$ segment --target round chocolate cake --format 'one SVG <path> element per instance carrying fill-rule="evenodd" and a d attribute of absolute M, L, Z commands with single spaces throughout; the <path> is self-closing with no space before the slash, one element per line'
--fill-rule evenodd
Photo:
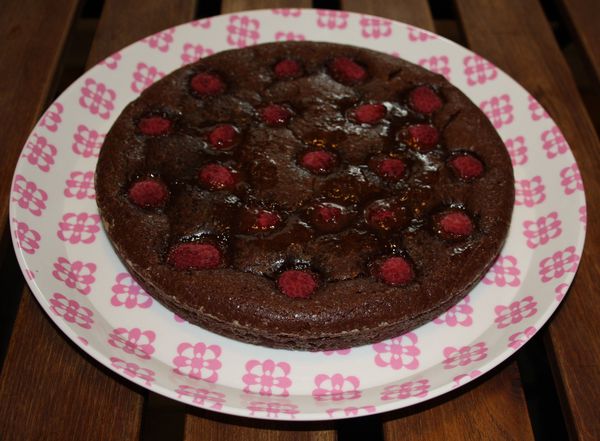
<path fill-rule="evenodd" d="M 183 318 L 216 333 L 250 343 L 287 349 L 316 350 L 343 348 L 375 342 L 398 335 L 432 319 L 458 302 L 482 277 L 500 251 L 508 231 L 514 199 L 514 181 L 511 162 L 504 145 L 485 115 L 467 97 L 442 77 L 398 58 L 366 49 L 329 43 L 292 42 L 267 44 L 219 53 L 177 70 L 147 89 L 121 113 L 105 139 L 96 170 L 97 201 L 107 234 L 127 268 L 153 297 Z"/>

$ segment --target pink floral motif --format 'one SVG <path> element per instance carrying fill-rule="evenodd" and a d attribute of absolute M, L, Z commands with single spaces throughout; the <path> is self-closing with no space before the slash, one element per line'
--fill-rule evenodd
<path fill-rule="evenodd" d="M 418 64 L 424 67 L 433 72 L 443 75 L 446 79 L 450 80 L 450 73 L 449 60 L 447 56 L 443 55 L 439 56 L 432 56 L 427 58 L 423 58 L 418 61 Z"/>
<path fill-rule="evenodd" d="M 73 323 L 85 329 L 90 329 L 95 321 L 92 319 L 93 313 L 89 308 L 82 306 L 76 301 L 70 299 L 59 293 L 54 293 L 52 298 L 49 300 L 50 304 L 50 310 L 55 314 L 61 317 L 66 321 L 70 323 Z"/>
<path fill-rule="evenodd" d="M 313 397 L 319 401 L 333 401 L 350 400 L 360 398 L 361 393 L 358 389 L 361 380 L 354 376 L 350 376 L 344 377 L 341 373 L 336 373 L 331 376 L 324 374 L 318 374 L 314 379 L 316 387 L 312 392 Z"/>
<path fill-rule="evenodd" d="M 323 354 L 327 356 L 338 354 L 336 355 L 347 355 L 351 353 L 351 349 L 349 348 L 347 349 L 338 350 L 328 351 L 323 351 Z"/>
<path fill-rule="evenodd" d="M 101 148 L 106 135 L 98 133 L 95 129 L 90 129 L 82 124 L 77 127 L 78 132 L 73 135 L 74 142 L 72 145 L 73 152 L 86 158 L 91 157 L 98 157 Z"/>
<path fill-rule="evenodd" d="M 159 71 L 156 67 L 147 65 L 146 63 L 141 62 L 136 65 L 136 70 L 133 75 L 133 81 L 131 84 L 131 88 L 135 93 L 140 93 L 155 82 L 164 76 L 164 72 Z"/>
<path fill-rule="evenodd" d="M 556 287 L 554 291 L 556 294 L 555 298 L 559 303 L 563 299 L 568 291 L 569 287 L 569 285 L 565 283 L 561 283 Z"/>
<path fill-rule="evenodd" d="M 115 91 L 109 88 L 102 82 L 97 82 L 91 78 L 87 78 L 83 87 L 81 89 L 82 94 L 79 100 L 79 104 L 83 107 L 89 110 L 92 115 L 97 115 L 103 119 L 108 119 L 113 109 L 114 111 L 114 102 L 116 98 L 116 94 Z"/>
<path fill-rule="evenodd" d="M 269 402 L 259 401 L 251 401 L 247 407 L 251 416 L 260 416 L 270 418 L 278 418 L 280 414 L 290 415 L 292 419 L 299 413 L 298 406 L 290 403 Z"/>
<path fill-rule="evenodd" d="M 82 344 L 85 346 L 89 345 L 88 344 L 88 340 L 82 337 L 78 337 L 78 339 L 81 343 Z"/>
<path fill-rule="evenodd" d="M 415 333 L 410 332 L 403 335 L 372 345 L 373 348 L 377 354 L 375 358 L 375 362 L 377 366 L 384 367 L 390 366 L 394 370 L 405 368 L 411 370 L 416 369 L 419 365 L 418 357 L 421 351 L 417 346 L 418 337 Z"/>
<path fill-rule="evenodd" d="M 465 327 L 471 326 L 473 321 L 471 316 L 473 312 L 473 308 L 469 305 L 471 297 L 467 296 L 454 306 L 434 320 L 434 323 L 439 324 L 445 324 L 450 327 L 454 327 L 458 325 Z"/>
<path fill-rule="evenodd" d="M 579 255 L 575 253 L 576 250 L 574 246 L 569 246 L 563 250 L 556 251 L 552 255 L 541 260 L 539 266 L 539 273 L 542 282 L 546 283 L 554 279 L 561 278 L 565 273 L 570 272 L 574 273 L 576 270 L 580 259 Z"/>
<path fill-rule="evenodd" d="M 156 335 L 152 330 L 144 331 L 138 328 L 132 328 L 130 331 L 125 328 L 115 328 L 109 336 L 108 342 L 111 346 L 122 349 L 125 353 L 132 354 L 142 359 L 150 359 L 155 350 L 152 344 L 154 342 Z"/>
<path fill-rule="evenodd" d="M 30 228 L 25 222 L 21 222 L 13 218 L 14 232 L 15 238 L 17 242 L 18 247 L 24 252 L 28 254 L 34 254 L 40 247 L 39 243 L 41 239 L 41 235 L 35 230 Z"/>
<path fill-rule="evenodd" d="M 415 28 L 411 26 L 407 26 L 408 35 L 409 41 L 414 42 L 424 42 L 424 41 L 436 39 L 436 37 L 434 34 Z"/>
<path fill-rule="evenodd" d="M 229 24 L 227 27 L 228 34 L 227 41 L 229 45 L 240 48 L 256 44 L 260 36 L 259 30 L 260 26 L 260 22 L 258 20 L 245 15 L 237 15 L 235 14 L 229 17 Z"/>
<path fill-rule="evenodd" d="M 215 52 L 211 49 L 206 47 L 201 44 L 185 43 L 183 47 L 183 51 L 181 55 L 181 59 L 183 64 L 187 64 L 192 63 L 204 57 L 212 55 Z"/>
<path fill-rule="evenodd" d="M 540 204 L 546 199 L 545 189 L 545 185 L 543 185 L 541 176 L 538 175 L 529 180 L 527 179 L 515 180 L 515 205 L 522 205 L 530 207 Z"/>
<path fill-rule="evenodd" d="M 192 22 L 191 25 L 194 27 L 200 27 L 206 29 L 210 28 L 212 23 L 210 18 L 206 18 L 198 20 Z"/>
<path fill-rule="evenodd" d="M 493 265 L 484 277 L 482 281 L 484 284 L 489 285 L 494 284 L 500 287 L 509 286 L 515 287 L 520 285 L 520 281 L 519 276 L 521 272 L 518 267 L 516 257 L 509 255 L 504 256 L 499 256 Z"/>
<path fill-rule="evenodd" d="M 105 66 L 109 69 L 111 70 L 115 70 L 117 68 L 122 56 L 120 52 L 116 52 L 108 57 L 101 61 L 100 64 Z"/>
<path fill-rule="evenodd" d="M 221 347 L 217 345 L 207 345 L 201 342 L 194 344 L 195 345 L 186 342 L 179 344 L 177 350 L 178 354 L 173 360 L 175 367 L 174 372 L 181 375 L 187 376 L 193 379 L 200 379 L 212 383 L 216 382 L 218 378 L 218 371 L 221 367 L 221 362 L 219 359 L 221 352 Z"/>
<path fill-rule="evenodd" d="M 515 350 L 519 349 L 522 345 L 526 343 L 536 332 L 536 327 L 530 326 L 523 331 L 512 334 L 509 338 L 509 342 L 507 346 Z"/>
<path fill-rule="evenodd" d="M 272 13 L 277 15 L 281 15 L 283 17 L 299 17 L 301 14 L 301 10 L 298 8 L 274 8 L 276 9 L 272 9 Z"/>
<path fill-rule="evenodd" d="M 481 371 L 477 370 L 474 370 L 469 373 L 459 375 L 454 377 L 454 383 L 453 388 L 455 388 L 467 383 L 481 375 Z"/>
<path fill-rule="evenodd" d="M 79 171 L 70 172 L 70 176 L 66 181 L 66 187 L 64 191 L 64 196 L 68 198 L 85 199 L 95 199 L 94 178 L 94 171 L 83 172 Z"/>
<path fill-rule="evenodd" d="M 162 52 L 168 52 L 170 45 L 174 40 L 173 35 L 175 31 L 175 27 L 164 31 L 159 32 L 146 38 L 142 41 L 148 44 L 151 48 L 156 49 Z"/>
<path fill-rule="evenodd" d="M 206 389 L 187 385 L 180 385 L 175 392 L 178 394 L 179 398 L 183 396 L 191 398 L 193 403 L 199 406 L 216 410 L 220 410 L 225 402 L 225 395 L 219 392 L 214 391 L 210 391 Z"/>
<path fill-rule="evenodd" d="M 531 113 L 531 117 L 533 121 L 537 121 L 543 119 L 549 118 L 549 116 L 537 100 L 530 95 L 528 97 L 529 103 L 528 108 Z"/>
<path fill-rule="evenodd" d="M 21 209 L 29 210 L 32 215 L 36 216 L 40 216 L 46 207 L 45 201 L 47 201 L 48 197 L 47 193 L 43 190 L 39 188 L 35 182 L 29 181 L 23 176 L 19 174 L 15 176 L 12 189 L 13 194 L 12 201 L 17 203 Z"/>
<path fill-rule="evenodd" d="M 29 280 L 34 280 L 36 276 L 36 272 L 33 271 L 29 269 L 26 269 L 24 273 L 26 278 Z"/>
<path fill-rule="evenodd" d="M 68 287 L 75 290 L 84 295 L 88 295 L 91 291 L 91 286 L 95 281 L 94 273 L 97 267 L 93 262 L 87 263 L 80 261 L 75 261 L 71 262 L 63 257 L 59 257 L 57 261 L 53 264 L 54 270 L 52 274 L 54 278 L 64 283 Z"/>
<path fill-rule="evenodd" d="M 52 133 L 56 132 L 59 126 L 62 121 L 61 114 L 63 113 L 64 109 L 63 105 L 55 101 L 46 111 L 42 117 L 40 121 L 40 126 L 45 128 Z"/>
<path fill-rule="evenodd" d="M 114 294 L 111 298 L 111 305 L 118 307 L 123 305 L 128 309 L 139 307 L 144 309 L 152 306 L 153 300 L 128 273 L 119 273 L 116 277 L 116 283 L 112 286 L 112 291 Z"/>
<path fill-rule="evenodd" d="M 289 374 L 291 369 L 289 364 L 285 362 L 275 362 L 270 359 L 268 359 L 263 362 L 256 360 L 250 360 L 245 364 L 246 374 L 241 378 L 245 385 L 244 392 L 249 393 L 256 393 L 268 396 L 274 395 L 279 396 L 289 396 L 288 388 L 291 386 L 292 382 L 289 377 Z"/>
<path fill-rule="evenodd" d="M 185 319 L 182 318 L 176 314 L 173 314 L 173 319 L 174 317 L 175 322 L 180 323 L 187 323 Z"/>
<path fill-rule="evenodd" d="M 493 64 L 478 55 L 469 55 L 462 60 L 465 67 L 464 72 L 467 77 L 467 82 L 470 87 L 478 84 L 483 84 L 497 78 L 498 70 Z"/>
<path fill-rule="evenodd" d="M 331 10 L 317 10 L 317 26 L 320 28 L 326 28 L 330 30 L 341 29 L 345 29 L 347 26 L 349 14 L 347 12 Z"/>
<path fill-rule="evenodd" d="M 571 164 L 571 165 L 564 168 L 560 171 L 561 181 L 561 185 L 564 189 L 565 194 L 568 195 L 572 194 L 575 192 L 584 190 L 583 183 L 579 169 L 576 163 Z"/>
<path fill-rule="evenodd" d="M 401 400 L 413 397 L 417 397 L 421 398 L 427 396 L 430 386 L 428 379 L 420 379 L 422 380 L 408 381 L 400 384 L 390 385 L 385 387 L 380 396 L 381 400 Z"/>
<path fill-rule="evenodd" d="M 140 366 L 135 363 L 128 362 L 124 360 L 120 359 L 116 357 L 111 357 L 111 366 L 118 371 L 122 371 L 126 375 L 131 378 L 139 378 L 144 381 L 144 384 L 149 387 L 151 386 L 155 378 L 155 373 L 153 370 L 146 368 Z"/>
<path fill-rule="evenodd" d="M 444 348 L 443 353 L 445 358 L 443 362 L 444 366 L 444 369 L 451 369 L 460 366 L 465 366 L 477 361 L 482 360 L 486 358 L 488 349 L 484 342 L 480 342 L 470 346 L 465 346 L 458 348 L 450 346 Z"/>
<path fill-rule="evenodd" d="M 507 94 L 501 94 L 503 95 L 493 97 L 480 103 L 480 108 L 490 120 L 496 129 L 509 124 L 513 122 L 513 107 L 510 100 L 510 96 Z"/>
<path fill-rule="evenodd" d="M 532 249 L 545 244 L 550 240 L 557 237 L 562 233 L 561 223 L 557 212 L 552 212 L 546 216 L 542 216 L 533 222 L 528 220 L 523 222 L 524 230 L 523 234 L 527 239 L 527 246 Z"/>
<path fill-rule="evenodd" d="M 528 159 L 528 149 L 525 144 L 523 136 L 518 136 L 514 138 L 505 140 L 505 144 L 511 158 L 512 163 L 514 167 L 527 163 Z"/>
<path fill-rule="evenodd" d="M 362 36 L 365 38 L 369 38 L 378 39 L 384 37 L 389 37 L 392 33 L 392 22 L 389 20 L 377 17 L 362 15 L 359 23 L 362 29 Z"/>
<path fill-rule="evenodd" d="M 579 207 L 579 219 L 581 223 L 585 226 L 587 223 L 587 210 L 585 205 Z"/>
<path fill-rule="evenodd" d="M 543 144 L 542 148 L 546 151 L 546 155 L 550 160 L 557 156 L 566 153 L 569 149 L 566 141 L 561 131 L 557 126 L 553 126 L 550 130 L 547 130 L 542 133 L 541 138 Z"/>
<path fill-rule="evenodd" d="M 376 409 L 374 405 L 367 405 L 365 406 L 357 407 L 351 406 L 343 408 L 335 408 L 327 409 L 326 412 L 330 418 L 334 417 L 336 413 L 342 412 L 347 417 L 351 416 L 366 415 L 374 413 Z"/>
<path fill-rule="evenodd" d="M 305 36 L 302 34 L 290 32 L 288 32 L 279 31 L 275 33 L 275 40 L 278 41 L 301 41 L 305 40 Z"/>
<path fill-rule="evenodd" d="M 497 325 L 498 329 L 502 329 L 514 324 L 521 322 L 524 319 L 532 316 L 537 313 L 537 303 L 532 296 L 527 296 L 522 299 L 512 302 L 507 306 L 501 305 L 497 305 L 494 309 L 496 315 L 495 322 Z"/>
<path fill-rule="evenodd" d="M 49 143 L 45 137 L 33 134 L 24 147 L 22 157 L 26 158 L 30 164 L 38 167 L 43 172 L 48 172 L 50 168 L 55 162 L 54 158 L 57 153 L 57 148 L 53 145 Z"/>
<path fill-rule="evenodd" d="M 56 233 L 61 240 L 74 244 L 80 243 L 89 244 L 95 241 L 96 235 L 100 230 L 99 223 L 101 218 L 96 214 L 90 214 L 82 212 L 84 213 L 68 213 L 64 215 L 61 222 L 59 222 L 59 231 Z"/>

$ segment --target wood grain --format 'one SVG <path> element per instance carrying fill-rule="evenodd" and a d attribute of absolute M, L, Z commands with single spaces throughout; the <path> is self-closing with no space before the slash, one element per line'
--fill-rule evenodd
<path fill-rule="evenodd" d="M 432 31 L 434 30 L 434 22 L 427 0 L 405 0 L 401 1 L 379 0 L 372 0 L 368 1 L 358 0 L 342 0 L 342 9 L 350 11 L 379 16 L 399 21 L 417 26 Z"/>
<path fill-rule="evenodd" d="M 457 0 L 456 4 L 462 18 L 465 35 L 472 49 L 488 58 L 510 74 L 537 98 L 559 125 L 577 160 L 587 193 L 588 218 L 594 220 L 600 218 L 600 147 L 596 133 L 583 105 L 568 66 L 554 38 L 550 27 L 538 2 L 534 0 L 481 2 L 473 0 Z M 554 361 L 555 375 L 563 400 L 563 409 L 569 420 L 569 427 L 574 440 L 600 440 L 600 419 L 597 414 L 600 397 L 600 305 L 597 298 L 600 263 L 597 257 L 600 252 L 600 223 L 592 221 L 587 224 L 587 235 L 580 268 L 567 298 L 549 326 L 549 349 Z M 547 295 L 554 295 L 552 286 Z"/>
<path fill-rule="evenodd" d="M 312 2 L 309 0 L 222 0 L 221 7 L 221 11 L 223 14 L 248 10 L 277 8 L 306 8 L 311 7 Z"/>

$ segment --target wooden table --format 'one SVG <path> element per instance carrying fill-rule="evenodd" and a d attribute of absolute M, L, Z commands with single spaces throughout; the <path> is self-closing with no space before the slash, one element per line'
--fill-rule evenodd
<path fill-rule="evenodd" d="M 197 1 L 191 0 L 107 0 L 97 3 L 74 0 L 3 0 L 0 6 L 1 59 L 0 64 L 0 137 L 3 160 L 0 164 L 0 258 L 3 301 L 0 324 L 2 370 L 0 376 L 0 440 L 161 440 L 291 440 L 397 440 L 467 440 L 600 439 L 600 308 L 597 283 L 600 273 L 600 222 L 600 157 L 598 107 L 600 68 L 600 7 L 595 0 L 496 0 L 492 1 L 454 0 L 454 8 L 439 2 L 423 0 L 322 1 L 248 0 Z M 561 128 L 578 161 L 586 188 L 588 207 L 588 233 L 581 266 L 567 298 L 548 326 L 514 357 L 463 389 L 407 410 L 344 421 L 316 423 L 274 423 L 226 416 L 186 406 L 146 391 L 113 374 L 76 348 L 46 317 L 23 282 L 10 245 L 7 214 L 12 173 L 24 141 L 41 113 L 70 78 L 76 53 L 87 55 L 87 68 L 118 49 L 153 32 L 200 17 L 246 9 L 311 6 L 343 9 L 389 17 L 444 34 L 494 62 L 517 80 L 541 102 Z M 84 37 L 94 35 L 89 46 Z"/>

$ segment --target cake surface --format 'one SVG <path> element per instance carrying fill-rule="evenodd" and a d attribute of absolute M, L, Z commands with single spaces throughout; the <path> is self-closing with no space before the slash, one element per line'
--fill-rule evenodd
<path fill-rule="evenodd" d="M 481 279 L 498 254 L 507 236 L 514 199 L 514 181 L 510 157 L 497 133 L 480 109 L 443 77 L 395 57 L 361 48 L 328 43 L 290 42 L 261 45 L 218 53 L 172 73 L 147 89 L 123 110 L 105 139 L 96 170 L 97 203 L 108 236 L 127 269 L 152 296 L 186 320 L 229 338 L 272 347 L 306 350 L 330 350 L 372 343 L 401 334 L 430 320 L 458 302 Z"/>

